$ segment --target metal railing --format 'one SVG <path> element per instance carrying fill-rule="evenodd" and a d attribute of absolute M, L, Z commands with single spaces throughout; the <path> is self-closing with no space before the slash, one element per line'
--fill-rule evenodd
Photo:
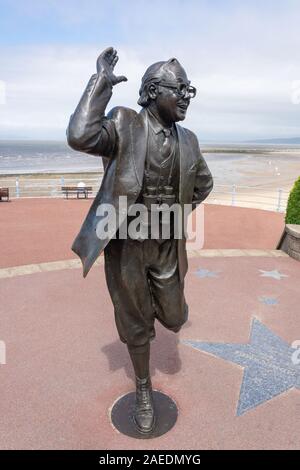
<path fill-rule="evenodd" d="M 216 184 L 213 190 L 206 201 L 207 203 L 245 207 L 249 207 L 280 212 L 285 212 L 289 193 L 290 192 L 281 188 L 276 189 L 261 185 L 257 186 L 227 185 L 222 185 Z M 60 198 L 64 197 L 61 188 L 64 186 L 75 186 L 82 181 L 88 186 L 92 186 L 93 189 L 92 196 L 95 196 L 101 184 L 103 173 L 96 174 L 94 173 L 88 176 L 85 175 L 83 180 L 77 175 L 65 177 L 52 175 L 43 177 L 39 174 L 36 178 L 31 176 L 8 177 L 0 178 L 0 187 L 8 187 L 9 189 L 11 198 L 44 197 L 49 198 Z"/>
<path fill-rule="evenodd" d="M 206 202 L 214 204 L 221 204 L 234 206 L 255 208 L 280 212 L 285 212 L 289 195 L 289 191 L 281 188 L 274 189 L 267 186 L 221 185 L 216 185 L 206 201 Z"/>
<path fill-rule="evenodd" d="M 59 198 L 64 197 L 61 187 L 66 186 L 77 186 L 79 182 L 84 182 L 86 186 L 92 186 L 93 190 L 92 196 L 95 196 L 102 180 L 103 173 L 99 174 L 93 174 L 83 179 L 78 177 L 78 175 L 69 175 L 67 178 L 59 175 L 57 177 L 52 175 L 48 177 L 39 176 L 35 177 L 22 176 L 14 178 L 12 177 L 0 178 L 0 187 L 8 187 L 11 198 L 30 198 L 34 197 Z"/>

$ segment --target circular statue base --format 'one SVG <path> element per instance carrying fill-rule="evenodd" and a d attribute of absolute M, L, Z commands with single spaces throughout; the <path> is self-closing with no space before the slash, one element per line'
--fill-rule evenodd
<path fill-rule="evenodd" d="M 158 391 L 153 391 L 153 397 L 156 419 L 155 427 L 151 433 L 144 434 L 138 431 L 134 423 L 133 418 L 135 403 L 135 392 L 131 392 L 119 398 L 112 407 L 111 414 L 111 421 L 114 427 L 121 433 L 134 438 L 141 439 L 149 439 L 161 436 L 170 430 L 176 422 L 178 414 L 177 406 L 171 398 L 164 394 Z"/>

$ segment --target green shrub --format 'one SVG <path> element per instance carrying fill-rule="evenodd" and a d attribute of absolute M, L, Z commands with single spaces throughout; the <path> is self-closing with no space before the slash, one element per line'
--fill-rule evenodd
<path fill-rule="evenodd" d="M 299 224 L 300 226 L 300 176 L 296 181 L 289 195 L 285 220 L 286 224 Z"/>

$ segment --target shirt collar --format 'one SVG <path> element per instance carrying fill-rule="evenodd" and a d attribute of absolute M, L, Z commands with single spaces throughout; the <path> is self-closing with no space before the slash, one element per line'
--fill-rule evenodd
<path fill-rule="evenodd" d="M 147 110 L 148 116 L 150 125 L 153 130 L 155 134 L 159 134 L 161 132 L 166 130 L 169 131 L 174 135 L 174 126 L 173 124 L 171 128 L 167 128 L 162 125 L 157 119 L 152 112 L 148 109 Z"/>

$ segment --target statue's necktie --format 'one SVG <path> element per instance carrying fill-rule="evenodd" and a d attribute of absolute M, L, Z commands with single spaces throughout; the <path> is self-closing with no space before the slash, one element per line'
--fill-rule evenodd
<path fill-rule="evenodd" d="M 172 150 L 172 131 L 169 129 L 163 129 L 162 131 L 164 135 L 164 139 L 161 150 L 162 159 L 165 164 L 166 161 L 171 156 Z"/>

